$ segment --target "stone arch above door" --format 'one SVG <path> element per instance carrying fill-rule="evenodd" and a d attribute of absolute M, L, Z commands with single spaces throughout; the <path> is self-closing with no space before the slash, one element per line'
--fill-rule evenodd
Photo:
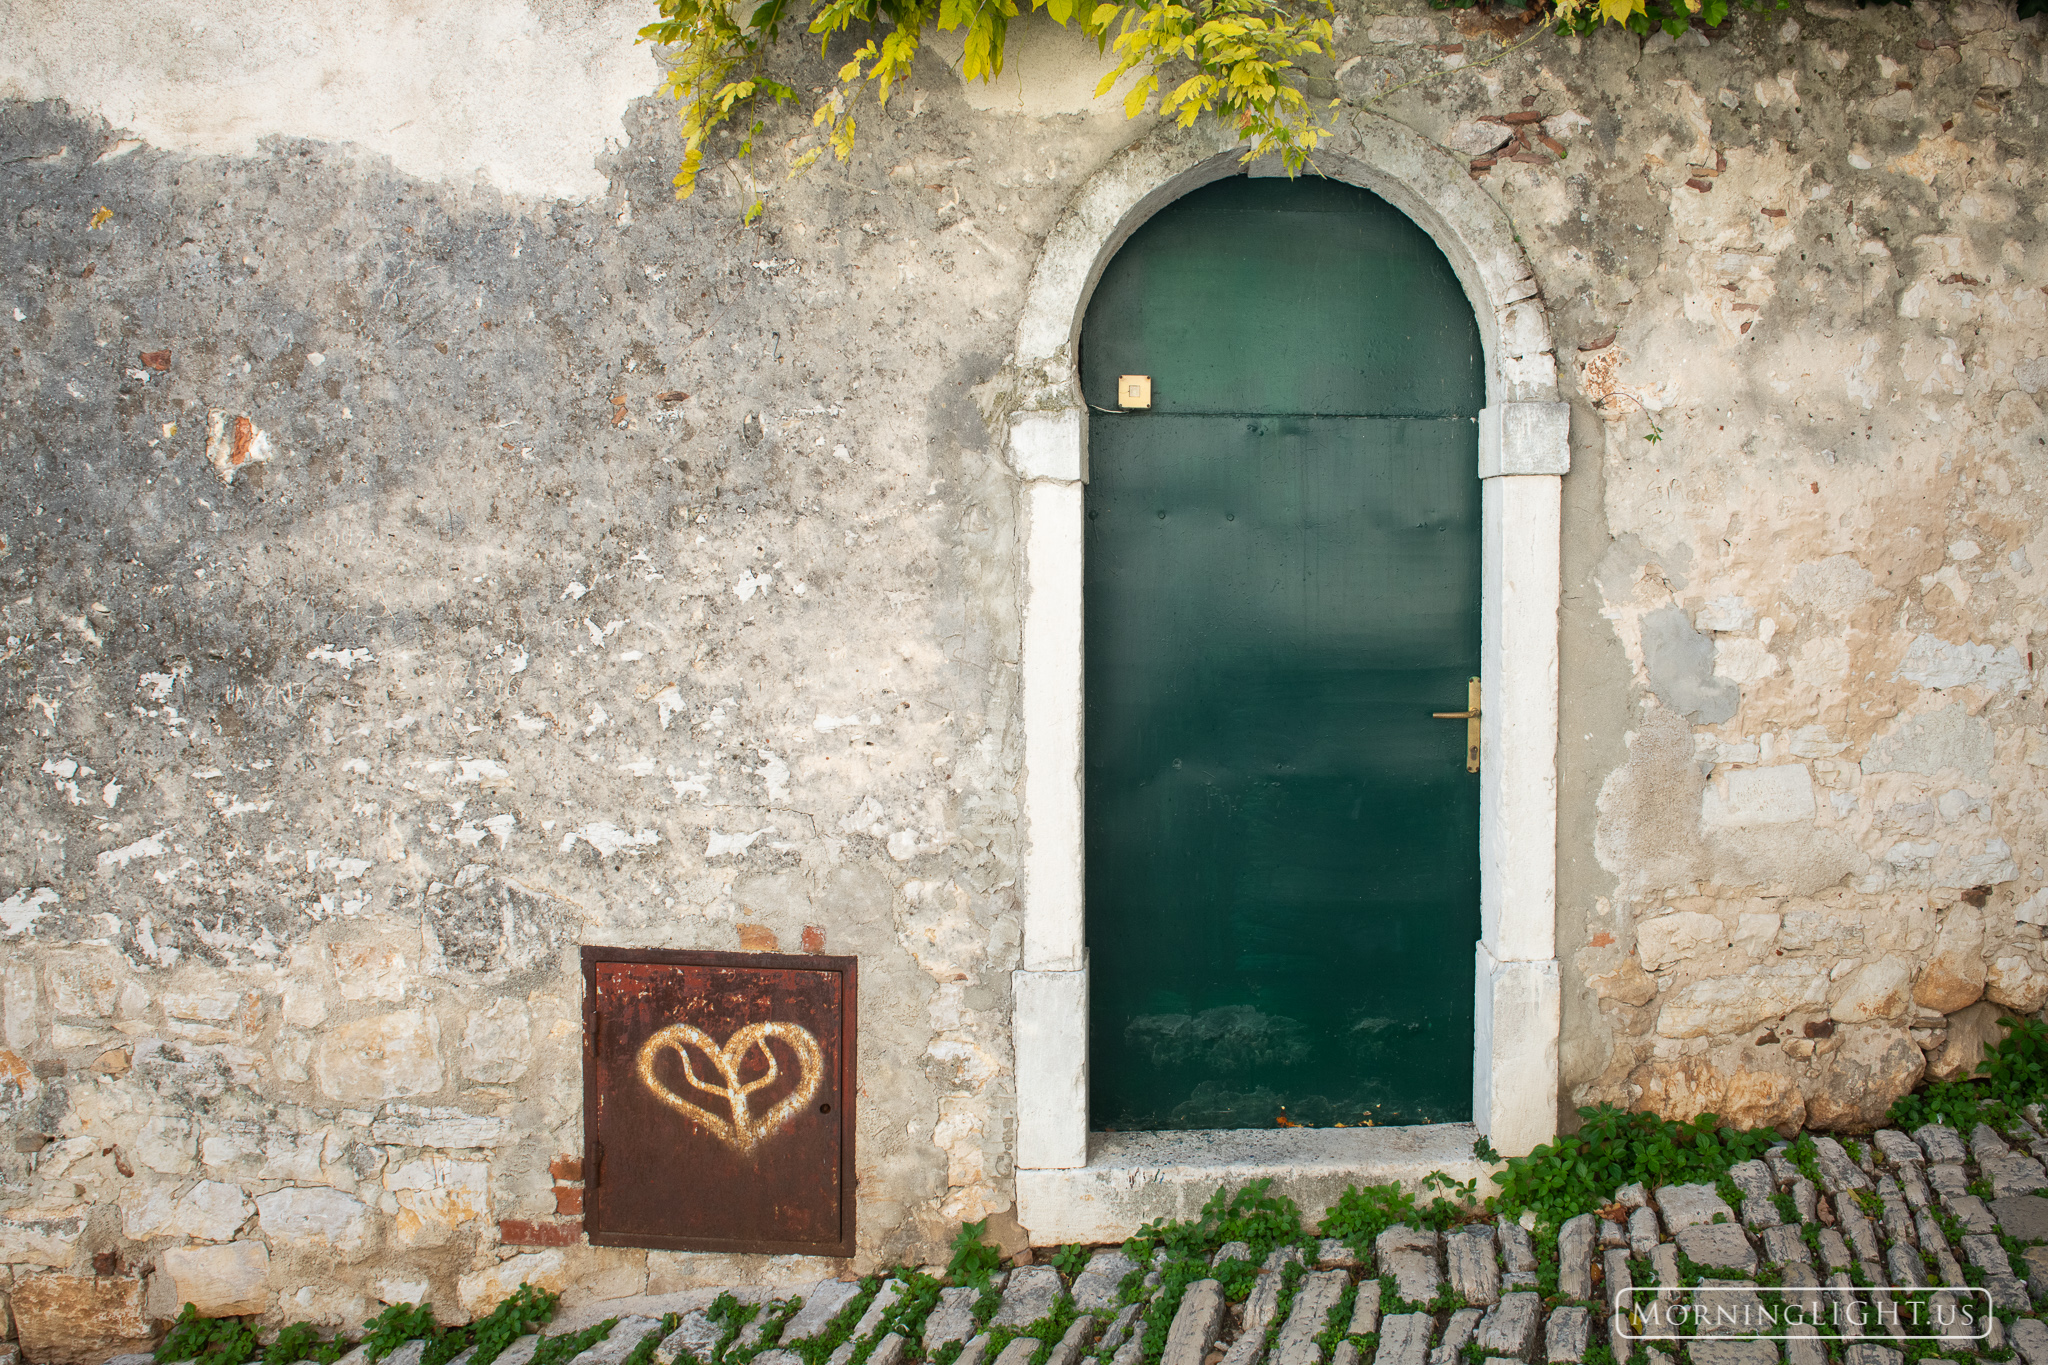
<path fill-rule="evenodd" d="M 1417 1180 L 1431 1168 L 1481 1175 L 1469 1152 L 1474 1126 L 1506 1154 L 1525 1152 L 1555 1134 L 1560 996 L 1555 946 L 1557 651 L 1561 477 L 1569 469 L 1568 407 L 1557 399 L 1556 364 L 1540 289 L 1503 209 L 1470 178 L 1464 163 L 1405 126 L 1375 114 L 1355 114 L 1316 153 L 1317 172 L 1373 191 L 1407 214 L 1440 245 L 1475 308 L 1485 353 L 1487 407 L 1481 412 L 1478 469 L 1483 487 L 1482 612 L 1481 937 L 1477 949 L 1473 1125 L 1248 1133 L 1222 1146 L 1197 1134 L 1089 1135 L 1083 814 L 1082 487 L 1087 477 L 1087 415 L 1072 362 L 1085 305 L 1110 257 L 1154 212 L 1195 188 L 1244 171 L 1240 149 L 1213 126 L 1157 130 L 1122 151 L 1085 182 L 1052 230 L 1029 283 L 1011 367 L 1019 404 L 1010 417 L 1009 459 L 1026 487 L 1022 657 L 1024 748 L 1023 966 L 1013 976 L 1018 1109 L 1016 1159 L 1020 1218 L 1038 1240 L 1119 1240 L 1146 1219 L 1192 1211 L 1219 1181 L 1278 1176 L 1311 1214 L 1353 1178 Z"/>

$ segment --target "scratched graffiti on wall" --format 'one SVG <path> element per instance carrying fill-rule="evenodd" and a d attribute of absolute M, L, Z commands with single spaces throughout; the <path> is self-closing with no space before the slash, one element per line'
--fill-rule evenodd
<path fill-rule="evenodd" d="M 700 1124 L 737 1152 L 746 1153 L 774 1134 L 813 1098 L 821 1080 L 822 1054 L 818 1040 L 801 1025 L 778 1021 L 746 1025 L 733 1033 L 722 1048 L 708 1034 L 686 1023 L 673 1024 L 650 1037 L 639 1052 L 637 1070 L 641 1081 L 660 1101 Z M 720 1097 L 728 1106 L 729 1120 L 720 1118 L 668 1089 L 656 1075 L 656 1059 L 667 1049 L 679 1057 L 685 1079 L 698 1090 Z M 781 1040 L 794 1052 L 797 1062 L 796 1087 L 756 1118 L 751 1114 L 750 1095 L 774 1085 L 781 1077 L 780 1066 L 769 1039 Z M 716 1086 L 699 1078 L 690 1060 L 691 1046 L 706 1054 L 725 1084 Z M 763 1073 L 747 1081 L 741 1077 L 756 1049 L 764 1062 Z"/>

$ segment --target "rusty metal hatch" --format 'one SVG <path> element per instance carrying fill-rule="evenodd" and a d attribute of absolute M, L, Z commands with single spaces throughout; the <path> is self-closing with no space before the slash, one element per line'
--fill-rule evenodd
<path fill-rule="evenodd" d="M 585 1230 L 592 1244 L 673 1249 L 849 1256 L 854 1252 L 853 1179 L 857 959 L 837 957 L 584 947 Z"/>

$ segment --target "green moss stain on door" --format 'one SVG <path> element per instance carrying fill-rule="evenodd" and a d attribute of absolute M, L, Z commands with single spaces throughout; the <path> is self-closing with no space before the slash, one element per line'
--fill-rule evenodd
<path fill-rule="evenodd" d="M 1091 1122 L 1100 1129 L 1271 1127 L 1282 1112 L 1304 1124 L 1413 1123 L 1470 1118 L 1474 943 L 1478 936 L 1478 778 L 1465 770 L 1465 724 L 1429 716 L 1465 708 L 1467 678 L 1478 674 L 1480 519 L 1475 417 L 1484 400 L 1481 346 L 1472 310 L 1440 250 L 1404 215 L 1368 192 L 1329 181 L 1232 178 L 1187 195 L 1150 220 L 1112 260 L 1085 316 L 1080 365 L 1092 423 L 1085 554 L 1087 913 L 1092 972 Z M 1117 413 L 1117 380 L 1126 373 L 1151 376 L 1153 407 Z"/>

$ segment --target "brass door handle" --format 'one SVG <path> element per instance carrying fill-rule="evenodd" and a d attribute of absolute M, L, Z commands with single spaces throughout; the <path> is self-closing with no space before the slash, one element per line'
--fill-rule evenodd
<path fill-rule="evenodd" d="M 1463 719 L 1467 721 L 1467 756 L 1466 767 L 1468 772 L 1477 773 L 1480 768 L 1481 680 L 1477 676 L 1468 681 L 1468 710 L 1456 712 L 1432 713 L 1432 718 L 1445 719 Z"/>

